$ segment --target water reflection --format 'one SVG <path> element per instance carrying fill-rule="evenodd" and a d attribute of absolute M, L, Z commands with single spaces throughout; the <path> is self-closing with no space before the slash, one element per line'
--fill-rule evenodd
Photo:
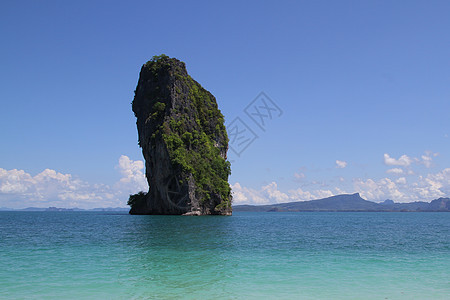
<path fill-rule="evenodd" d="M 236 238 L 236 224 L 231 217 L 213 216 L 194 217 L 172 216 L 137 216 L 132 218 L 130 226 L 125 235 L 128 255 L 126 284 L 132 284 L 135 292 L 132 297 L 145 297 L 168 298 L 183 295 L 191 295 L 199 298 L 206 293 L 208 298 L 223 295 L 230 287 L 228 286 L 234 275 L 232 270 L 236 268 L 236 262 L 232 260 L 233 252 L 233 242 Z"/>

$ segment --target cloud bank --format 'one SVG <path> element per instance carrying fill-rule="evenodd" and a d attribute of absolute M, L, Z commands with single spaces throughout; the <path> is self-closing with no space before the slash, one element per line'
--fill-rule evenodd
<path fill-rule="evenodd" d="M 130 160 L 127 156 L 123 155 L 119 159 L 117 168 L 122 175 L 122 178 L 112 186 L 101 184 L 92 184 L 77 178 L 70 174 L 63 174 L 51 169 L 46 169 L 40 173 L 34 176 L 22 170 L 7 170 L 0 168 L 0 206 L 12 208 L 39 207 L 47 207 L 51 206 L 68 208 L 121 207 L 125 207 L 129 194 L 135 193 L 141 190 L 148 191 L 148 186 L 143 172 L 144 166 L 143 162 Z"/>
<path fill-rule="evenodd" d="M 419 158 L 411 157 L 405 154 L 396 159 L 388 154 L 383 155 L 385 165 L 392 168 L 386 169 L 386 177 L 378 178 L 347 178 L 339 177 L 326 183 L 322 181 L 307 181 L 308 176 L 303 173 L 293 173 L 292 180 L 298 187 L 284 190 L 279 188 L 279 183 L 273 181 L 257 188 L 250 188 L 239 182 L 232 183 L 233 204 L 237 205 L 242 204 L 266 204 L 319 199 L 345 193 L 352 193 L 359 192 L 363 198 L 373 201 L 383 201 L 387 199 L 391 199 L 397 202 L 430 201 L 437 198 L 450 196 L 450 168 L 429 172 L 434 165 L 433 159 L 438 153 L 427 152 Z M 144 162 L 139 160 L 134 161 L 123 154 L 119 159 L 115 169 L 122 175 L 120 179 L 112 185 L 88 183 L 70 174 L 63 174 L 49 168 L 34 176 L 23 170 L 7 170 L 0 168 L 0 207 L 18 208 L 33 207 L 47 207 L 52 206 L 68 208 L 125 207 L 129 195 L 141 191 L 147 191 L 148 187 L 144 172 Z M 424 175 L 416 175 L 412 167 L 422 168 L 427 171 Z M 347 162 L 337 160 L 335 168 L 343 168 L 348 166 Z"/>
<path fill-rule="evenodd" d="M 303 173 L 294 173 L 293 181 L 304 185 L 300 188 L 283 191 L 278 189 L 278 183 L 274 182 L 256 189 L 244 187 L 241 183 L 236 183 L 232 186 L 234 197 L 234 204 L 268 204 L 295 201 L 305 201 L 319 199 L 339 194 L 359 192 L 364 199 L 377 202 L 389 199 L 399 202 L 430 201 L 437 198 L 450 196 L 450 168 L 419 176 L 412 169 L 417 168 L 431 169 L 434 165 L 433 159 L 440 154 L 427 151 L 418 158 L 405 155 L 395 158 L 385 152 L 383 156 L 384 165 L 392 168 L 385 170 L 389 177 L 377 178 L 353 178 L 350 185 L 346 184 L 347 180 L 339 176 L 333 187 L 331 179 L 327 185 L 314 180 L 308 183 L 304 180 L 307 176 Z M 347 167 L 348 163 L 344 161 L 336 160 L 336 168 L 341 169 Z"/>

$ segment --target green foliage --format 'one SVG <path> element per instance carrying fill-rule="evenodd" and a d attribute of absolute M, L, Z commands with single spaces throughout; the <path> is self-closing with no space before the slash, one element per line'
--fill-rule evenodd
<path fill-rule="evenodd" d="M 163 54 L 159 55 L 159 56 L 157 55 L 153 56 L 151 60 L 151 62 L 156 62 L 162 60 L 166 60 L 170 59 L 167 55 Z"/>
<path fill-rule="evenodd" d="M 165 108 L 165 103 L 160 102 L 156 102 L 153 106 L 153 109 L 154 111 L 159 113 L 164 112 Z"/>
<path fill-rule="evenodd" d="M 166 103 L 159 102 L 155 102 L 152 108 L 153 113 L 152 113 L 150 118 L 154 120 L 156 120 L 160 119 L 164 116 L 165 104 Z"/>
<path fill-rule="evenodd" d="M 227 151 L 228 138 L 225 127 L 223 115 L 218 108 L 214 96 L 186 74 L 184 64 L 176 63 L 166 55 L 155 56 L 145 65 L 153 74 L 157 80 L 159 76 L 167 71 L 179 81 L 175 88 L 176 97 L 187 97 L 186 106 L 170 107 L 170 119 L 163 119 L 164 113 L 167 109 L 166 104 L 163 103 L 166 96 L 159 91 L 155 91 L 155 95 L 152 95 L 153 103 L 150 112 L 150 120 L 157 126 L 159 133 L 154 138 L 162 137 L 167 146 L 172 165 L 186 175 L 192 174 L 197 186 L 197 197 L 205 201 L 212 198 L 221 200 L 218 209 L 231 206 L 231 190 L 227 180 L 231 172 L 230 163 L 220 156 Z"/>
<path fill-rule="evenodd" d="M 225 153 L 228 139 L 224 123 L 223 116 L 217 106 L 212 95 L 198 84 L 190 76 L 182 77 L 184 82 L 189 88 L 189 97 L 195 108 L 194 123 L 181 118 L 177 120 L 171 119 L 165 135 L 163 137 L 165 140 L 174 166 L 180 168 L 184 172 L 192 174 L 197 184 L 197 192 L 200 199 L 207 200 L 215 195 L 220 197 L 225 206 L 231 205 L 231 191 L 228 181 L 228 177 L 231 173 L 230 163 L 220 156 L 221 151 Z M 217 148 L 214 144 L 219 141 L 222 148 Z"/>
<path fill-rule="evenodd" d="M 176 132 L 172 132 L 171 134 L 162 136 L 165 140 L 174 166 L 180 168 L 183 172 L 192 174 L 198 187 L 199 196 L 204 200 L 210 199 L 213 194 L 219 195 L 222 200 L 226 202 L 229 201 L 231 191 L 228 182 L 228 177 L 231 173 L 230 163 L 220 156 L 220 151 L 213 143 L 206 133 L 197 134 L 195 139 L 193 134 L 189 132 L 185 132 L 180 135 Z M 190 149 L 194 144 L 196 149 Z"/>
<path fill-rule="evenodd" d="M 162 54 L 158 56 L 153 56 L 153 58 L 144 65 L 147 68 L 152 72 L 156 79 L 158 76 L 161 70 L 166 70 L 175 66 L 172 63 L 173 59 L 164 54 Z M 175 73 L 181 71 L 179 70 L 174 69 Z M 184 63 L 182 63 L 183 67 L 184 69 Z"/>
<path fill-rule="evenodd" d="M 193 135 L 189 132 L 185 132 L 184 134 L 183 132 L 182 139 L 185 145 L 188 149 L 191 149 L 191 147 L 193 139 Z"/>
<path fill-rule="evenodd" d="M 136 194 L 130 195 L 127 204 L 132 208 L 141 206 L 145 204 L 146 194 L 146 193 L 142 192 L 142 191 Z"/>

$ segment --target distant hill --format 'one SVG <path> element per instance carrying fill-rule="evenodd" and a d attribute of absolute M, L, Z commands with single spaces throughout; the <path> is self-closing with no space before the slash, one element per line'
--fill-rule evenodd
<path fill-rule="evenodd" d="M 334 196 L 322 199 L 307 201 L 301 201 L 267 205 L 239 205 L 233 206 L 233 212 L 290 212 L 313 211 L 350 211 L 371 212 L 408 211 L 450 211 L 450 198 L 441 198 L 434 200 L 429 203 L 425 202 L 397 203 L 391 200 L 387 200 L 381 203 L 377 203 L 363 199 L 358 192 L 354 194 L 347 194 Z"/>
<path fill-rule="evenodd" d="M 100 211 L 121 212 L 128 212 L 129 208 L 118 207 L 112 208 L 113 207 L 101 208 L 86 209 L 74 208 L 63 208 L 51 207 L 45 208 L 31 207 L 20 209 L 14 209 L 2 207 L 1 206 L 0 211 L 31 211 L 36 212 L 51 211 L 55 212 L 74 211 Z"/>
<path fill-rule="evenodd" d="M 333 212 L 390 212 L 450 212 L 450 198 L 442 198 L 436 199 L 430 202 L 422 202 L 422 201 L 406 203 L 396 203 L 390 199 L 380 203 L 377 203 L 363 199 L 358 192 L 354 194 L 344 194 L 316 200 L 291 202 L 267 205 L 239 205 L 233 206 L 233 212 L 312 212 L 316 211 Z M 42 208 L 32 207 L 21 209 L 13 209 L 1 207 L 0 211 L 99 211 L 122 212 L 128 212 L 129 208 L 118 207 L 114 208 L 109 207 L 105 208 L 82 209 L 78 208 L 58 208 L 54 207 Z"/>

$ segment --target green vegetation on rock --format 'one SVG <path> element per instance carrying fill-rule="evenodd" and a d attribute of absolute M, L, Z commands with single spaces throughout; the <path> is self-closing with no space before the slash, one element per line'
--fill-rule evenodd
<path fill-rule="evenodd" d="M 166 142 L 170 156 L 174 165 L 182 169 L 184 172 L 192 174 L 198 187 L 197 191 L 203 200 L 209 199 L 213 193 L 219 194 L 226 206 L 231 206 L 230 195 L 231 190 L 228 181 L 228 177 L 231 173 L 230 163 L 225 158 L 220 155 L 220 151 L 227 151 L 226 146 L 222 146 L 222 149 L 215 146 L 214 141 L 219 137 L 223 137 L 227 140 L 222 144 L 228 145 L 228 138 L 224 123 L 224 118 L 217 106 L 216 102 L 212 95 L 196 82 L 189 75 L 185 76 L 176 73 L 176 78 L 183 82 L 189 91 L 188 97 L 191 102 L 195 104 L 195 109 L 196 113 L 192 116 L 181 111 L 176 114 L 177 117 L 169 119 L 168 126 L 163 126 L 163 138 Z M 168 58 L 164 57 L 154 57 L 156 64 Z M 188 118 L 195 118 L 195 126 Z M 152 63 L 148 64 L 153 67 Z"/>
<path fill-rule="evenodd" d="M 131 206 L 135 206 L 142 205 L 143 201 L 145 201 L 145 199 L 146 193 L 145 193 L 142 191 L 136 194 L 130 195 L 129 199 L 127 203 L 127 205 Z"/>
<path fill-rule="evenodd" d="M 143 148 L 143 153 L 156 153 L 156 145 L 164 144 L 170 158 L 171 166 L 175 170 L 180 182 L 185 183 L 192 177 L 195 183 L 195 197 L 200 202 L 200 206 L 214 204 L 213 211 L 231 211 L 231 189 L 228 182 L 228 178 L 231 173 L 230 163 L 226 159 L 226 153 L 228 149 L 228 138 L 224 122 L 224 118 L 218 107 L 214 96 L 188 75 L 184 63 L 164 55 L 155 56 L 142 67 L 140 78 L 133 106 L 133 110 L 138 120 L 139 143 Z M 137 203 L 135 197 L 129 204 Z M 139 120 L 145 120 L 144 124 Z"/>

